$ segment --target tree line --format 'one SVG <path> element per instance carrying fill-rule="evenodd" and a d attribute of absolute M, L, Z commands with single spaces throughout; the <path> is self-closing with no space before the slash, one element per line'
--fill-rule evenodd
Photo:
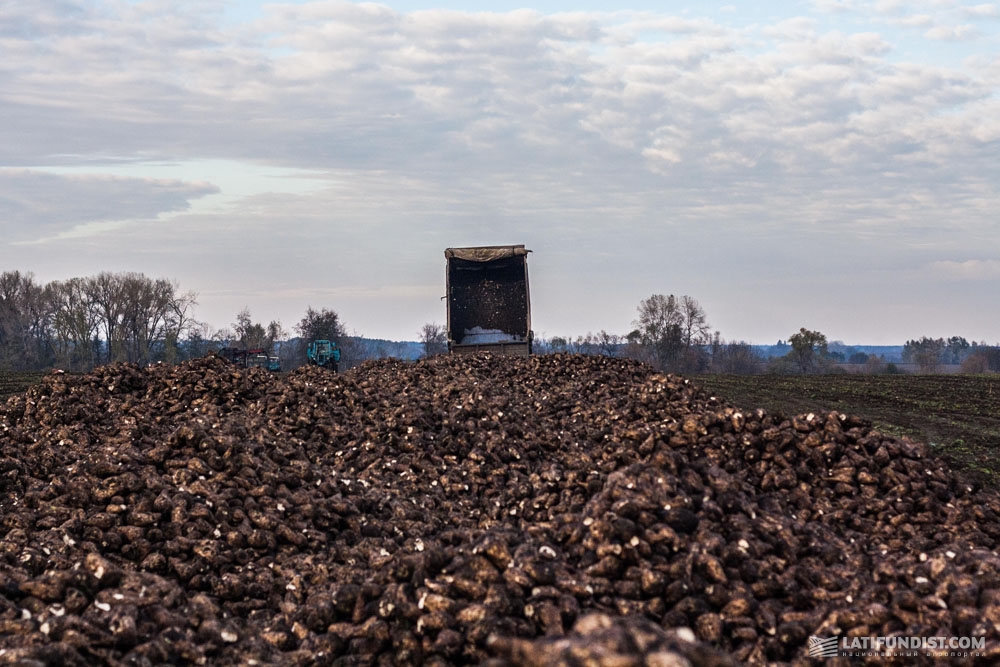
<path fill-rule="evenodd" d="M 193 317 L 198 295 L 190 291 L 182 291 L 174 281 L 131 272 L 117 273 L 105 272 L 92 276 L 40 284 L 30 272 L 10 271 L 0 273 L 0 370 L 29 371 L 56 367 L 73 372 L 84 372 L 104 363 L 127 362 L 143 365 L 160 362 L 174 363 L 211 354 L 226 347 L 261 351 L 280 358 L 283 371 L 306 364 L 306 347 L 311 340 L 334 340 L 341 348 L 340 368 L 348 368 L 366 359 L 402 355 L 408 344 L 365 338 L 357 332 L 349 332 L 336 310 L 309 307 L 290 332 L 279 320 L 257 321 L 247 306 L 237 313 L 233 322 L 219 330 Z"/>
<path fill-rule="evenodd" d="M 574 338 L 558 336 L 536 339 L 534 348 L 537 353 L 564 353 L 593 354 L 637 359 L 664 371 L 687 373 L 711 372 L 726 373 L 757 373 L 763 368 L 763 361 L 755 352 L 751 344 L 744 341 L 726 341 L 719 331 L 712 331 L 705 310 L 694 297 L 656 294 L 640 301 L 637 308 L 638 316 L 632 323 L 632 330 L 625 334 L 610 333 L 605 330 L 578 336 Z"/>
<path fill-rule="evenodd" d="M 961 371 L 967 373 L 981 373 L 989 371 L 1000 371 L 1000 347 L 989 345 L 985 342 L 970 342 L 962 336 L 953 336 L 947 339 L 925 337 L 906 341 L 903 350 L 903 362 L 916 363 L 922 372 L 934 372 L 946 365 L 959 365 Z"/>
<path fill-rule="evenodd" d="M 299 338 L 292 338 L 279 321 L 255 322 L 248 307 L 239 312 L 230 327 L 216 330 L 193 317 L 198 295 L 165 278 L 153 279 L 139 273 L 108 273 L 41 284 L 30 274 L 11 270 L 0 274 L 0 370 L 36 370 L 54 367 L 83 372 L 106 362 L 173 363 L 209 354 L 225 346 L 264 350 L 280 357 L 285 371 L 306 363 L 305 346 L 317 338 L 338 341 L 342 352 L 342 367 L 349 367 L 366 358 L 404 355 L 406 343 L 367 340 L 356 333 L 350 336 L 335 310 L 310 308 L 293 328 Z M 558 336 L 534 341 L 536 353 L 564 352 L 628 357 L 642 360 L 663 371 L 687 373 L 709 372 L 749 374 L 763 372 L 798 373 L 831 372 L 839 362 L 865 366 L 869 372 L 893 372 L 894 365 L 864 353 L 853 353 L 849 359 L 829 350 L 825 334 L 803 328 L 778 345 L 788 351 L 777 358 L 762 359 L 747 341 L 725 341 L 719 331 L 712 331 L 705 310 L 694 297 L 656 294 L 640 301 L 631 331 L 625 334 L 597 332 L 571 338 Z M 906 341 L 902 360 L 917 364 L 922 371 L 933 372 L 944 364 L 960 364 L 964 373 L 1000 371 L 1000 348 L 956 336 L 946 339 L 923 338 Z M 447 334 L 443 326 L 429 322 L 417 333 L 425 357 L 447 352 Z"/>
<path fill-rule="evenodd" d="M 160 360 L 172 363 L 181 359 L 181 340 L 199 325 L 192 316 L 196 300 L 193 292 L 181 292 L 174 282 L 164 279 L 152 279 L 138 273 L 101 273 L 96 276 L 39 284 L 30 273 L 8 271 L 0 274 L 0 367 L 15 370 L 29 370 L 56 366 L 69 370 L 87 370 L 99 364 L 121 361 L 140 363 Z"/>
<path fill-rule="evenodd" d="M 175 363 L 215 352 L 225 346 L 262 350 L 281 356 L 283 367 L 291 368 L 305 363 L 305 340 L 330 339 L 340 343 L 347 366 L 370 353 L 357 335 L 349 336 L 336 311 L 309 307 L 294 329 L 302 338 L 288 340 L 289 334 L 277 319 L 265 324 L 254 320 L 248 307 L 239 312 L 231 326 L 216 330 L 192 316 L 198 299 L 194 292 L 181 290 L 175 282 L 163 278 L 155 279 L 133 272 L 117 273 L 103 272 L 95 276 L 39 284 L 29 272 L 9 271 L 0 274 L 0 369 L 22 371 L 56 367 L 70 371 L 86 371 L 103 364 L 118 362 L 145 364 L 157 362 Z"/>
<path fill-rule="evenodd" d="M 746 341 L 726 341 L 719 331 L 712 331 L 705 311 L 695 298 L 687 295 L 681 296 L 655 294 L 640 301 L 632 330 L 623 336 L 603 331 L 574 338 L 556 337 L 536 342 L 536 350 L 543 353 L 567 352 L 627 357 L 642 360 L 663 371 L 686 373 L 704 372 L 738 374 L 774 373 L 789 374 L 846 372 L 842 365 L 850 364 L 872 374 L 901 372 L 897 365 L 873 354 L 857 351 L 846 353 L 831 349 L 824 333 L 803 328 L 775 346 L 784 353 L 765 359 Z M 963 337 L 955 336 L 947 339 L 923 338 L 907 341 L 903 349 L 903 362 L 917 364 L 921 372 L 936 372 L 944 365 L 959 365 L 964 373 L 1000 372 L 1000 346 L 969 342 Z"/>

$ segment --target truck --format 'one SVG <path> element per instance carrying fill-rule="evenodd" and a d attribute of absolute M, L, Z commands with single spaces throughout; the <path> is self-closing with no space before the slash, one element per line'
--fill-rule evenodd
<path fill-rule="evenodd" d="M 280 358 L 274 355 L 270 355 L 263 349 L 249 350 L 246 360 L 246 367 L 259 367 L 274 372 L 281 372 L 281 366 Z"/>
<path fill-rule="evenodd" d="M 217 356 L 222 358 L 243 368 L 258 367 L 277 372 L 281 370 L 281 365 L 280 358 L 276 355 L 271 355 L 263 348 L 248 349 L 233 347 L 223 347 L 216 352 Z"/>
<path fill-rule="evenodd" d="M 307 359 L 310 364 L 329 369 L 337 373 L 339 362 L 342 354 L 336 344 L 329 340 L 314 340 L 308 346 L 306 351 Z"/>
<path fill-rule="evenodd" d="M 445 250 L 446 266 L 447 337 L 449 354 L 467 354 L 483 351 L 521 356 L 532 354 L 533 334 L 531 329 L 527 255 L 530 251 L 522 245 L 449 248 Z"/>

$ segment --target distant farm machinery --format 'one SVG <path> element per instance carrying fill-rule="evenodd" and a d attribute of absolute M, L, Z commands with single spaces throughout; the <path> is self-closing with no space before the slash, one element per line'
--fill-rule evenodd
<path fill-rule="evenodd" d="M 241 367 L 247 368 L 254 367 L 259 367 L 271 371 L 277 372 L 281 370 L 281 362 L 279 356 L 269 355 L 265 348 L 246 349 L 233 347 L 225 347 L 218 350 L 217 355 L 222 358 Z"/>
<path fill-rule="evenodd" d="M 246 368 L 257 367 L 278 373 L 282 370 L 280 356 L 269 354 L 267 349 L 263 348 L 248 349 L 236 347 L 223 347 L 216 352 L 217 356 L 240 367 Z M 309 364 L 337 372 L 339 363 L 341 359 L 341 352 L 337 344 L 329 340 L 316 340 L 308 344 L 306 351 L 307 360 Z"/>
<path fill-rule="evenodd" d="M 308 345 L 306 354 L 309 364 L 329 369 L 336 373 L 338 369 L 338 364 L 341 358 L 341 353 L 336 344 L 329 340 L 316 340 Z"/>

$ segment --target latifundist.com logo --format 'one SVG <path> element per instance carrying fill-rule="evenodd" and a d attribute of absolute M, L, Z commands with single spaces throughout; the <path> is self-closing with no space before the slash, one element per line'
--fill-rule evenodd
<path fill-rule="evenodd" d="M 810 636 L 808 642 L 808 653 L 810 657 L 835 657 L 839 656 L 839 637 L 835 636 L 830 638 L 822 638 L 814 636 Z"/>
<path fill-rule="evenodd" d="M 808 656 L 815 658 L 848 657 L 947 657 L 953 658 L 982 656 L 985 645 L 985 637 L 928 637 L 906 636 L 876 637 L 848 637 L 834 636 L 829 638 L 810 636 L 808 640 Z"/>

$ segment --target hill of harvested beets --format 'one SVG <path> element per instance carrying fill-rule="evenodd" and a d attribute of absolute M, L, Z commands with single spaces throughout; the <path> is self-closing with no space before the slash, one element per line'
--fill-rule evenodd
<path fill-rule="evenodd" d="M 834 413 L 793 417 L 741 411 L 710 398 L 687 381 L 627 360 L 557 355 L 525 359 L 440 357 L 415 364 L 372 362 L 341 376 L 308 367 L 282 377 L 209 358 L 174 367 L 108 366 L 83 376 L 52 375 L 0 409 L 0 664 L 80 665 L 207 664 L 339 664 L 634 665 L 821 664 L 806 657 L 809 635 L 985 637 L 982 656 L 955 660 L 994 665 L 1000 654 L 1000 499 L 930 458 L 924 446 L 880 435 L 857 418 Z M 921 652 L 916 662 L 950 661 Z"/>

